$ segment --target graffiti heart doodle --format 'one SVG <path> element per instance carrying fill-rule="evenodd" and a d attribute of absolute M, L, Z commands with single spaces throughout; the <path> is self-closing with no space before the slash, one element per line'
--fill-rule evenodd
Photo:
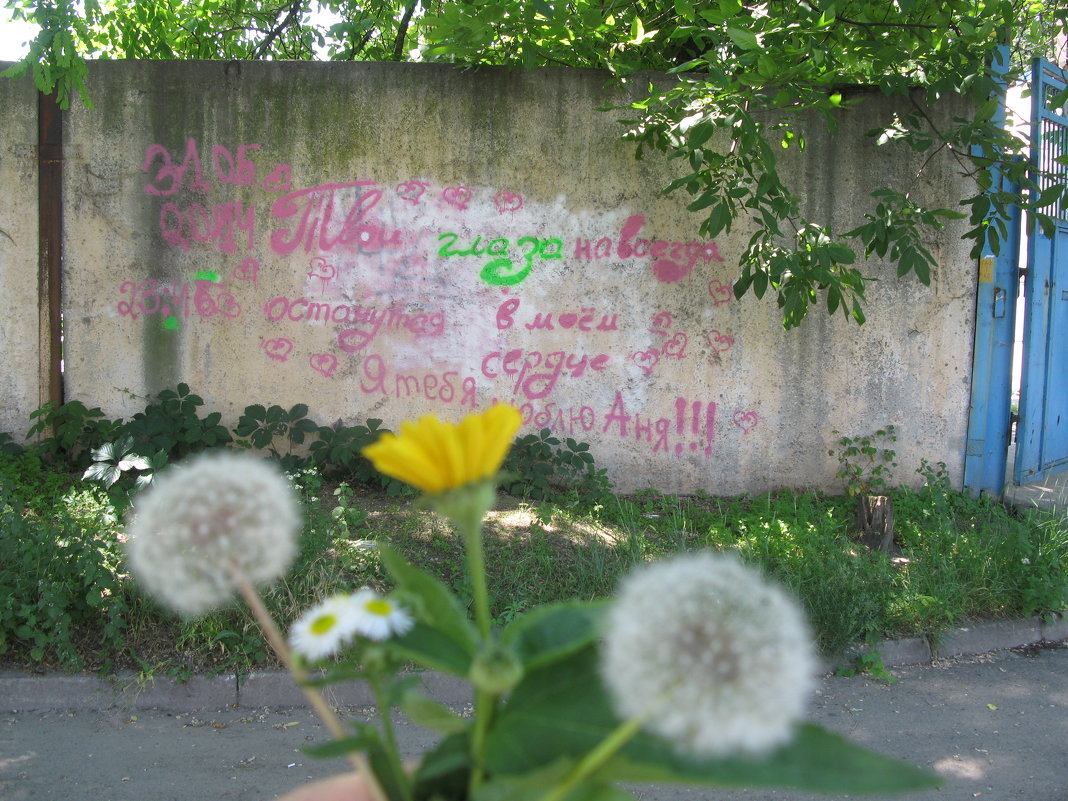
<path fill-rule="evenodd" d="M 717 353 L 724 353 L 730 349 L 734 343 L 734 339 L 730 332 L 722 333 L 717 330 L 706 330 L 702 332 L 710 349 Z"/>
<path fill-rule="evenodd" d="M 447 187 L 443 192 L 442 197 L 445 202 L 461 210 L 466 209 L 472 197 L 472 190 L 465 186 L 456 186 L 452 187 Z"/>
<path fill-rule="evenodd" d="M 660 352 L 655 348 L 651 348 L 645 351 L 638 351 L 630 355 L 630 358 L 641 370 L 650 375 L 660 359 Z"/>
<path fill-rule="evenodd" d="M 757 425 L 760 419 L 757 413 L 750 411 L 746 411 L 738 410 L 733 415 L 733 421 L 735 425 L 742 430 L 744 434 L 748 435 Z"/>
<path fill-rule="evenodd" d="M 289 354 L 293 351 L 294 344 L 292 340 L 282 337 L 261 342 L 261 346 L 265 354 L 270 358 L 277 361 L 283 362 L 287 361 Z"/>
<path fill-rule="evenodd" d="M 321 257 L 314 257 L 309 263 L 310 268 L 306 275 L 310 278 L 318 278 L 322 282 L 321 293 L 325 294 L 327 284 L 336 277 L 337 273 L 336 267 Z"/>
<path fill-rule="evenodd" d="M 312 368 L 327 378 L 330 378 L 338 365 L 337 357 L 329 353 L 319 353 L 313 355 L 309 358 L 309 362 Z"/>
<path fill-rule="evenodd" d="M 729 302 L 733 296 L 732 287 L 728 284 L 723 284 L 719 281 L 714 279 L 708 282 L 708 290 L 714 306 L 718 306 Z"/>
<path fill-rule="evenodd" d="M 651 324 L 650 332 L 658 334 L 665 337 L 669 336 L 668 331 L 672 327 L 673 319 L 671 312 L 659 312 L 654 317 Z"/>
<path fill-rule="evenodd" d="M 685 357 L 685 349 L 688 343 L 688 336 L 682 332 L 677 332 L 664 343 L 662 350 L 664 356 L 681 359 Z"/>
<path fill-rule="evenodd" d="M 518 211 L 523 208 L 524 201 L 521 195 L 504 190 L 500 190 L 494 197 L 494 202 L 500 214 Z"/>
<path fill-rule="evenodd" d="M 233 271 L 233 276 L 235 280 L 256 282 L 258 278 L 258 274 L 260 267 L 260 262 L 252 256 L 242 261 Z"/>
<path fill-rule="evenodd" d="M 262 182 L 263 187 L 269 191 L 290 191 L 292 188 L 291 169 L 291 165 L 277 165 Z"/>
<path fill-rule="evenodd" d="M 398 184 L 395 189 L 397 195 L 402 199 L 413 204 L 418 204 L 428 185 L 425 181 L 411 180 L 404 183 Z"/>

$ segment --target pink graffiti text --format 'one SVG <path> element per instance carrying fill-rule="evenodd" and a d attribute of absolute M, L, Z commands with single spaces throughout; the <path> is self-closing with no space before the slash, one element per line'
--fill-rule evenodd
<path fill-rule="evenodd" d="M 553 330 L 557 327 L 564 329 L 574 329 L 585 332 L 595 331 L 618 331 L 618 315 L 601 315 L 601 319 L 594 325 L 598 313 L 595 307 L 583 307 L 577 312 L 571 311 L 563 312 L 535 313 L 533 320 L 524 324 L 526 330 Z M 511 329 L 516 323 L 515 316 L 521 305 L 520 298 L 510 298 L 499 305 L 496 315 L 496 323 L 499 330 Z"/>
<path fill-rule="evenodd" d="M 612 407 L 604 416 L 602 433 L 616 432 L 623 440 L 632 437 L 637 441 L 651 445 L 654 453 L 669 453 L 679 457 L 688 452 L 693 453 L 702 452 L 706 457 L 712 454 L 717 406 L 715 402 L 689 402 L 680 396 L 675 402 L 675 420 L 665 417 L 654 419 L 650 416 L 642 417 L 641 413 L 629 414 L 621 392 L 617 391 Z"/>
<path fill-rule="evenodd" d="M 248 251 L 254 248 L 255 218 L 255 206 L 246 207 L 240 202 L 232 202 L 215 205 L 209 210 L 206 206 L 196 203 L 183 207 L 171 202 L 166 202 L 160 208 L 159 225 L 162 238 L 169 246 L 187 250 L 195 243 L 213 243 L 220 250 L 229 254 L 234 253 L 238 246 L 235 236 L 235 230 L 245 233 L 244 246 Z"/>
<path fill-rule="evenodd" d="M 482 361 L 482 375 L 494 380 L 502 375 L 515 376 L 513 395 L 531 400 L 543 399 L 551 393 L 560 379 L 565 373 L 573 378 L 581 378 L 589 370 L 593 372 L 604 372 L 611 358 L 607 353 L 591 357 L 585 354 L 579 355 L 571 352 L 557 351 L 546 353 L 514 349 L 504 353 L 497 351 L 488 354 Z"/>
<path fill-rule="evenodd" d="M 118 291 L 121 296 L 129 294 L 130 298 L 117 301 L 116 309 L 120 315 L 136 319 L 140 316 L 159 315 L 165 317 L 177 317 L 188 318 L 194 313 L 203 318 L 211 318 L 219 314 L 229 318 L 237 318 L 241 312 L 241 307 L 232 294 L 221 290 L 225 288 L 224 284 L 203 280 L 195 280 L 192 284 L 173 281 L 165 283 L 150 279 L 141 282 L 127 281 L 120 285 Z"/>
<path fill-rule="evenodd" d="M 577 238 L 574 253 L 576 259 L 590 260 L 611 258 L 626 259 L 652 259 L 654 263 L 652 269 L 655 276 L 662 282 L 672 282 L 679 281 L 690 273 L 698 260 L 724 262 L 715 242 L 684 242 L 637 238 L 645 222 L 644 215 L 631 215 L 623 224 L 617 238 L 604 237 L 594 243 L 587 239 Z"/>
<path fill-rule="evenodd" d="M 272 204 L 271 214 L 278 221 L 290 220 L 289 227 L 277 227 L 270 235 L 270 244 L 273 251 L 281 256 L 299 250 L 309 253 L 324 253 L 340 248 L 366 253 L 400 250 L 404 245 L 404 237 L 401 231 L 386 227 L 369 216 L 381 200 L 383 192 L 371 181 L 357 181 L 344 183 L 333 183 L 292 191 L 280 197 Z"/>
<path fill-rule="evenodd" d="M 159 196 L 171 196 L 186 186 L 188 169 L 191 165 L 194 170 L 187 188 L 205 193 L 213 188 L 205 178 L 199 147 L 195 138 L 187 138 L 182 164 L 176 164 L 170 150 L 161 144 L 150 145 L 146 150 L 142 168 L 142 173 L 153 173 L 150 182 L 143 187 L 146 193 Z M 251 152 L 260 149 L 260 144 L 238 145 L 236 158 L 226 146 L 216 146 L 212 149 L 211 163 L 215 177 L 222 183 L 238 186 L 257 186 L 255 163 L 248 157 Z M 290 185 L 290 165 L 275 165 L 271 171 L 263 180 L 262 185 L 272 191 L 288 189 Z"/>
<path fill-rule="evenodd" d="M 443 333 L 445 326 L 445 311 L 425 312 L 408 312 L 398 306 L 391 306 L 381 309 L 377 307 L 312 301 L 305 298 L 290 298 L 278 296 L 266 302 L 263 308 L 264 316 L 269 323 L 285 321 L 316 323 L 355 324 L 363 327 L 340 331 L 338 339 L 340 347 L 349 352 L 356 352 L 367 346 L 377 335 L 381 329 L 407 331 L 417 337 L 437 337 Z"/>
<path fill-rule="evenodd" d="M 468 376 L 461 380 L 458 371 L 431 372 L 420 375 L 403 374 L 398 372 L 391 374 L 383 358 L 377 354 L 369 354 L 361 363 L 362 376 L 359 385 L 362 393 L 389 396 L 397 398 L 421 397 L 447 404 L 458 402 L 460 406 L 476 407 L 476 395 L 477 384 L 474 377 Z"/>
<path fill-rule="evenodd" d="M 543 405 L 526 402 L 519 407 L 523 424 L 535 426 L 539 429 L 546 428 L 571 436 L 592 431 L 597 424 L 597 415 L 590 406 L 572 407 L 562 407 L 552 402 L 548 402 Z"/>

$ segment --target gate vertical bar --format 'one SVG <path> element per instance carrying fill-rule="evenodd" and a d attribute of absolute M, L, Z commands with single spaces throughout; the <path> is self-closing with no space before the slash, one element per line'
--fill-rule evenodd
<path fill-rule="evenodd" d="M 1068 268 L 1068 204 L 1062 194 L 1062 187 L 1068 184 L 1068 166 L 1063 161 L 1068 152 L 1068 113 L 1062 95 L 1068 85 L 1068 75 L 1061 67 L 1037 58 L 1032 68 L 1032 174 L 1035 184 L 1030 193 L 1037 203 L 1044 203 L 1043 209 L 1049 218 L 1045 226 L 1035 225 L 1029 230 L 1022 377 L 1014 482 L 1020 485 L 1042 480 L 1068 468 L 1068 371 L 1064 368 L 1068 355 Z"/>
<path fill-rule="evenodd" d="M 1016 299 L 1019 275 L 1020 213 L 1015 206 L 1011 217 L 1006 221 L 1008 232 L 996 256 L 988 247 L 979 261 L 976 299 L 975 339 L 973 348 L 971 397 L 965 458 L 964 487 L 975 494 L 985 493 L 1000 497 L 1005 487 L 1009 444 Z M 992 69 L 995 75 L 1004 75 L 1008 67 L 1008 47 L 998 47 L 993 56 Z M 1014 191 L 1018 188 L 1010 183 L 1002 170 L 994 167 L 992 191 Z M 1005 125 L 1005 84 L 1000 79 L 1001 101 L 996 122 Z"/>
<path fill-rule="evenodd" d="M 63 250 L 62 245 L 63 116 L 54 94 L 39 93 L 38 108 L 38 188 L 40 321 L 40 352 L 46 361 L 41 390 L 41 399 L 60 404 L 64 401 L 62 374 L 62 324 L 61 315 Z"/>

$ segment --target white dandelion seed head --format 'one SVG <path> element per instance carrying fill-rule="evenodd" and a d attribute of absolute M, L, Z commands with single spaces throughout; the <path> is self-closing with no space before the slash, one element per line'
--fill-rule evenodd
<path fill-rule="evenodd" d="M 684 555 L 641 567 L 625 579 L 609 613 L 602 658 L 602 676 L 618 711 L 623 718 L 640 717 L 650 731 L 673 743 L 680 752 L 698 756 L 720 757 L 732 754 L 760 754 L 788 741 L 815 685 L 816 659 L 807 623 L 798 604 L 787 593 L 732 555 L 705 552 Z"/>
<path fill-rule="evenodd" d="M 339 594 L 326 599 L 303 613 L 291 626 L 289 636 L 290 645 L 294 651 L 310 661 L 316 661 L 335 655 L 358 631 L 358 610 L 351 595 Z"/>
<path fill-rule="evenodd" d="M 396 634 L 401 636 L 412 628 L 414 621 L 408 612 L 394 601 L 377 593 L 369 588 L 364 587 L 352 595 L 353 602 L 357 610 L 358 621 L 357 632 L 370 640 L 383 641 Z"/>
<path fill-rule="evenodd" d="M 269 582 L 284 574 L 297 554 L 296 536 L 300 527 L 299 503 L 285 475 L 263 460 L 244 454 L 219 453 L 194 457 L 167 469 L 135 500 L 133 521 L 128 528 L 127 556 L 132 573 L 154 597 L 183 615 L 198 615 L 228 602 L 235 590 L 234 570 L 256 585 Z"/>

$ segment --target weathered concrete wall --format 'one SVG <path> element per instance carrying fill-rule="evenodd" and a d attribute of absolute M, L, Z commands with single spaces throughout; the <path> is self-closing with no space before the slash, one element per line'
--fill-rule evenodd
<path fill-rule="evenodd" d="M 798 330 L 783 333 L 774 301 L 734 300 L 729 288 L 749 233 L 744 224 L 712 243 L 697 236 L 698 217 L 685 211 L 685 198 L 659 195 L 678 165 L 654 156 L 637 162 L 613 116 L 594 109 L 620 97 L 605 87 L 605 75 L 588 71 L 463 71 L 427 65 L 150 63 L 96 63 L 89 82 L 95 108 L 75 107 L 66 123 L 65 345 L 67 394 L 125 416 L 144 405 L 140 397 L 185 380 L 232 423 L 248 403 L 307 404 L 318 421 L 383 419 L 388 426 L 429 411 L 451 419 L 500 399 L 522 406 L 529 431 L 545 426 L 587 442 L 618 487 L 725 494 L 793 486 L 838 490 L 833 431 L 861 435 L 891 422 L 899 426 L 899 477 L 907 481 L 921 458 L 946 460 L 958 484 L 963 465 L 975 273 L 957 231 L 932 244 L 940 262 L 932 288 L 895 280 L 887 266 L 868 262 L 864 272 L 887 279 L 873 285 L 867 326 L 816 313 Z M 874 147 L 862 133 L 889 119 L 893 105 L 878 99 L 844 116 L 838 138 L 812 133 L 806 157 L 791 179 L 807 201 L 843 229 L 857 223 L 872 187 L 905 180 L 921 162 Z M 950 202 L 964 194 L 952 165 L 932 162 L 915 188 L 919 201 Z"/>
<path fill-rule="evenodd" d="M 0 317 L 0 430 L 21 438 L 30 426 L 29 414 L 47 399 L 39 356 L 40 322 L 38 296 L 37 96 L 32 80 L 0 79 L 0 189 L 0 308 L 4 309 Z M 9 65 L 0 62 L 0 71 Z"/>

